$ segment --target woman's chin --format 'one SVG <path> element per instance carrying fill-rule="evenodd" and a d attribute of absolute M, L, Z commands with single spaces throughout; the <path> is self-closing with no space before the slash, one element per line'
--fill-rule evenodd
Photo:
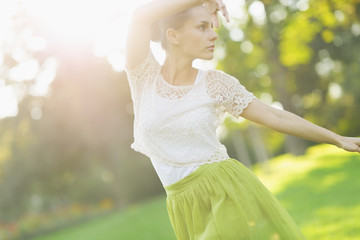
<path fill-rule="evenodd" d="M 199 59 L 204 60 L 212 60 L 214 57 L 214 53 L 212 52 L 208 53 L 203 55 L 204 56 L 199 57 Z"/>

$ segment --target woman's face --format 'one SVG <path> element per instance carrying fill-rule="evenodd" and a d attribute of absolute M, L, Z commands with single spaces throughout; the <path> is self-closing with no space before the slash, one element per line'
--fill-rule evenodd
<path fill-rule="evenodd" d="M 184 25 L 179 29 L 177 31 L 179 35 L 178 38 L 178 43 L 177 47 L 181 49 L 183 53 L 191 58 L 196 59 L 200 59 L 209 60 L 213 58 L 214 52 L 215 42 L 218 36 L 212 27 L 212 22 L 211 17 L 208 11 L 202 6 L 192 8 L 191 10 L 189 19 L 185 21 Z"/>

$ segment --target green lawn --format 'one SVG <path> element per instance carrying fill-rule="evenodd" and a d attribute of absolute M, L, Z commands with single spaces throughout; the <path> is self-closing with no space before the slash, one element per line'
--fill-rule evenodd
<path fill-rule="evenodd" d="M 291 155 L 285 155 L 272 159 L 268 166 L 270 173 L 265 173 L 259 166 L 255 168 L 255 172 L 267 187 L 271 189 L 288 210 L 300 227 L 308 240 L 329 240 L 333 239 L 350 240 L 360 239 L 360 154 L 347 153 L 329 145 L 320 145 L 309 149 L 306 155 L 299 157 L 295 157 Z M 44 237 L 35 240 L 139 240 L 174 240 L 175 238 L 167 217 L 164 197 L 160 197 L 141 205 L 131 207 L 125 211 L 119 211 L 97 219 L 59 231 Z"/>
<path fill-rule="evenodd" d="M 281 156 L 272 160 L 269 167 L 271 174 L 266 174 L 258 169 L 255 171 L 264 184 L 274 192 L 278 199 L 284 204 L 286 208 L 301 228 L 305 236 L 310 240 L 331 240 L 333 239 L 350 240 L 360 239 L 360 154 L 352 153 L 348 153 L 332 146 L 326 145 L 319 145 L 309 149 L 306 155 L 299 157 L 295 157 L 288 155 Z"/>
<path fill-rule="evenodd" d="M 116 211 L 108 215 L 71 227 L 59 231 L 44 237 L 34 238 L 37 240 L 156 240 L 164 239 L 169 240 L 175 240 L 175 236 L 172 231 L 168 218 L 165 205 L 165 197 L 160 197 L 139 205 L 134 205 L 130 207 L 125 211 Z"/>

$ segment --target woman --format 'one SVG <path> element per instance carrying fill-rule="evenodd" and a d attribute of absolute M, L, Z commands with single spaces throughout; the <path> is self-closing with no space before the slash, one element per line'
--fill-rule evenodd
<path fill-rule="evenodd" d="M 346 150 L 360 152 L 360 139 L 343 137 L 309 122 L 289 112 L 275 109 L 257 99 L 240 84 L 238 80 L 222 72 L 214 70 L 204 71 L 193 68 L 191 63 L 196 59 L 212 59 L 217 35 L 211 25 L 219 25 L 216 15 L 219 9 L 227 19 L 227 11 L 221 0 L 156 0 L 137 9 L 133 16 L 128 36 L 126 66 L 135 111 L 133 148 L 149 156 L 165 188 L 167 195 L 167 207 L 171 223 L 178 240 L 194 239 L 219 240 L 245 239 L 250 240 L 277 239 L 294 240 L 305 238 L 286 211 L 273 196 L 250 171 L 237 161 L 229 158 L 225 148 L 216 137 L 215 130 L 219 126 L 222 114 L 228 112 L 237 117 L 242 117 L 275 130 L 314 141 L 333 144 Z M 166 59 L 162 66 L 156 61 L 149 48 L 151 38 L 160 40 L 163 47 L 166 51 Z"/>

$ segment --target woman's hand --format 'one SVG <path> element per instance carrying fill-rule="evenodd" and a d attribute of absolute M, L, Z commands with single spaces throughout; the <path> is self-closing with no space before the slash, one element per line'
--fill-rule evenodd
<path fill-rule="evenodd" d="M 360 138 L 344 137 L 342 137 L 339 143 L 338 147 L 339 147 L 347 151 L 352 152 L 359 152 L 360 154 Z"/>
<path fill-rule="evenodd" d="M 211 15 L 214 27 L 218 28 L 220 24 L 217 16 L 217 12 L 220 11 L 221 11 L 223 16 L 224 16 L 226 21 L 229 22 L 229 18 L 227 10 L 225 4 L 221 1 L 223 0 L 204 0 L 204 5 L 207 9 Z"/>

